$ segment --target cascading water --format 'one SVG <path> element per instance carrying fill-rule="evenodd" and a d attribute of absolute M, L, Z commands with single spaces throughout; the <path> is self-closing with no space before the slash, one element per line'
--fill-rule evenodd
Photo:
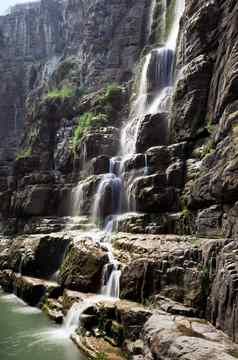
<path fill-rule="evenodd" d="M 108 173 L 110 174 L 105 174 L 103 178 L 98 187 L 93 207 L 93 220 L 96 224 L 99 221 L 103 221 L 103 219 L 110 215 L 114 215 L 119 211 L 120 207 L 120 198 L 122 183 L 121 179 L 112 173 Z"/>
<path fill-rule="evenodd" d="M 93 221 L 97 224 L 98 222 L 104 225 L 103 231 L 96 235 L 92 235 L 92 239 L 108 250 L 108 263 L 105 265 L 102 278 L 101 294 L 91 298 L 85 301 L 81 304 L 75 304 L 70 310 L 65 322 L 66 328 L 70 329 L 78 327 L 80 317 L 86 309 L 97 301 L 100 297 L 118 298 L 120 291 L 120 277 L 121 273 L 116 260 L 113 255 L 112 248 L 112 233 L 116 216 L 122 213 L 122 199 L 126 192 L 124 188 L 124 165 L 128 158 L 136 152 L 136 143 L 141 123 L 147 114 L 154 114 L 158 112 L 168 112 L 173 83 L 173 70 L 174 56 L 179 26 L 179 20 L 184 8 L 184 0 L 177 0 L 175 8 L 175 18 L 165 46 L 153 49 L 150 53 L 146 55 L 142 69 L 140 80 L 138 95 L 136 99 L 133 103 L 128 123 L 124 127 L 121 132 L 121 149 L 120 154 L 121 158 L 112 158 L 110 161 L 110 168 L 109 173 L 104 175 L 97 189 L 92 212 Z M 152 27 L 153 12 L 155 7 L 155 1 L 152 0 L 150 19 Z M 145 158 L 144 176 L 148 175 L 148 160 L 146 155 Z M 80 208 L 80 201 L 77 199 L 75 207 Z M 132 180 L 127 183 L 129 189 L 133 185 Z M 79 189 L 79 198 L 82 197 Z M 164 2 L 165 9 L 167 2 Z"/>
<path fill-rule="evenodd" d="M 107 296 L 115 298 L 119 297 L 120 287 L 120 277 L 121 273 L 118 267 L 118 265 L 112 253 L 111 236 L 113 229 L 113 216 L 119 213 L 121 208 L 122 184 L 122 179 L 117 175 L 120 168 L 120 162 L 118 158 L 110 158 L 109 174 L 105 174 L 97 189 L 93 209 L 93 218 L 94 222 L 100 221 L 100 220 L 104 222 L 104 231 L 101 243 L 102 246 L 107 249 L 109 261 L 104 267 L 102 281 L 101 294 Z"/>
<path fill-rule="evenodd" d="M 174 18 L 169 35 L 164 47 L 156 48 L 152 49 L 150 53 L 146 55 L 141 74 L 139 91 L 136 99 L 132 105 L 132 107 L 129 121 L 122 130 L 121 135 L 121 153 L 125 156 L 136 152 L 136 143 L 141 122 L 147 114 L 154 114 L 160 112 L 169 111 L 170 100 L 172 92 L 172 88 L 174 80 L 173 75 L 174 56 L 179 29 L 179 22 L 184 9 L 184 0 L 177 0 L 175 4 L 174 14 Z M 166 10 L 166 1 L 164 4 Z"/>
<path fill-rule="evenodd" d="M 84 311 L 86 311 L 89 307 L 93 305 L 99 300 L 99 296 L 94 296 L 79 303 L 77 302 L 74 303 L 68 312 L 63 324 L 66 331 L 70 336 L 78 327 L 80 322 L 80 318 Z"/>
<path fill-rule="evenodd" d="M 185 0 L 177 0 L 175 5 L 174 14 L 174 18 L 166 43 L 166 47 L 172 49 L 174 52 L 176 49 L 176 45 L 179 32 L 179 28 L 180 20 L 182 16 L 185 6 Z"/>
<path fill-rule="evenodd" d="M 149 40 L 152 30 L 153 19 L 155 7 L 156 5 L 156 0 L 152 0 L 149 13 L 148 22 L 147 31 L 148 33 L 147 40 Z"/>
<path fill-rule="evenodd" d="M 84 185 L 83 183 L 79 183 L 76 187 L 73 188 L 71 195 L 71 202 L 70 200 L 71 207 L 70 212 L 72 216 L 77 216 L 81 213 L 82 207 L 84 203 Z"/>
<path fill-rule="evenodd" d="M 131 154 L 135 153 L 136 148 L 135 145 L 135 133 L 137 133 L 139 128 L 141 118 L 143 117 L 146 111 L 147 105 L 147 99 L 148 79 L 147 72 L 148 74 L 148 69 L 151 59 L 151 52 L 146 57 L 143 66 L 141 74 L 139 90 L 138 95 L 132 106 L 132 108 L 129 122 L 124 127 L 121 132 L 121 153 L 123 157 L 127 157 Z"/>

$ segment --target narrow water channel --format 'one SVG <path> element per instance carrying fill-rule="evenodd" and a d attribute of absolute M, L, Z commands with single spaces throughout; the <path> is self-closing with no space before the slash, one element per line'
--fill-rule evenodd
<path fill-rule="evenodd" d="M 0 288 L 0 360 L 86 360 L 74 344 L 69 338 L 69 336 L 62 326 L 55 325 L 44 316 L 39 309 L 29 307 L 14 295 L 3 293 Z"/>

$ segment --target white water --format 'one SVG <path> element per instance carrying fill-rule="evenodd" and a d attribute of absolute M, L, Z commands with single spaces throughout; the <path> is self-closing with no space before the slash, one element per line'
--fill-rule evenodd
<path fill-rule="evenodd" d="M 70 202 L 71 207 L 70 212 L 72 216 L 77 216 L 81 214 L 82 209 L 84 202 L 84 185 L 83 183 L 79 183 L 76 187 L 74 187 L 71 193 L 71 197 Z"/>
<path fill-rule="evenodd" d="M 64 332 L 68 334 L 69 335 L 73 334 L 76 329 L 80 326 L 80 320 L 82 317 L 85 311 L 92 306 L 93 306 L 101 301 L 109 301 L 113 299 L 110 297 L 105 296 L 101 295 L 95 295 L 80 302 L 76 302 L 73 304 L 68 312 L 63 325 Z"/>
<path fill-rule="evenodd" d="M 120 202 L 121 182 L 121 178 L 112 173 L 107 173 L 109 174 L 105 174 L 99 185 L 97 189 L 93 206 L 92 215 L 92 219 L 95 224 L 102 219 L 103 219 L 104 212 L 105 202 L 109 198 L 111 199 L 111 214 L 114 214 L 118 212 L 120 207 Z M 109 204 L 107 204 L 109 208 Z"/>
<path fill-rule="evenodd" d="M 20 299 L 13 295 L 7 295 L 0 290 L 1 321 L 0 334 L 0 359 L 3 360 L 61 360 L 85 360 L 85 358 L 71 341 L 68 334 L 64 328 L 54 324 L 41 313 L 40 309 L 29 307 Z"/>
<path fill-rule="evenodd" d="M 112 241 L 113 220 L 112 220 L 110 221 L 109 221 L 105 230 L 106 231 L 108 236 L 105 238 L 106 242 L 105 240 L 103 244 L 106 249 L 107 249 L 108 253 L 109 262 L 104 267 L 104 269 L 102 279 L 102 284 L 100 293 L 105 296 L 108 297 L 115 298 L 119 298 L 120 292 L 120 280 L 121 272 L 118 268 L 118 264 L 114 256 L 113 255 L 112 248 L 112 244 L 111 239 Z"/>
<path fill-rule="evenodd" d="M 105 249 L 107 249 L 109 262 L 104 267 L 102 279 L 101 294 L 90 298 L 81 303 L 74 304 L 67 315 L 64 326 L 67 332 L 71 333 L 79 326 L 80 318 L 86 309 L 97 302 L 99 299 L 110 298 L 118 298 L 120 293 L 120 280 L 121 272 L 112 251 L 112 236 L 114 215 L 119 214 L 121 209 L 121 199 L 123 190 L 123 165 L 128 158 L 136 152 L 136 144 L 141 122 L 146 114 L 153 114 L 159 111 L 168 111 L 173 82 L 172 75 L 172 56 L 176 46 L 176 42 L 179 28 L 179 22 L 184 6 L 184 0 L 177 0 L 175 11 L 175 19 L 170 33 L 168 39 L 164 48 L 153 49 L 145 58 L 140 78 L 138 95 L 132 106 L 129 120 L 121 132 L 121 159 L 112 158 L 110 162 L 110 172 L 103 177 L 97 189 L 92 211 L 92 218 L 95 223 L 103 219 L 105 220 L 103 231 L 91 232 L 90 235 L 94 241 L 99 243 Z M 135 210 L 136 206 L 136 199 L 132 198 L 130 189 L 133 185 L 133 175 L 128 187 L 129 198 L 132 205 L 134 205 L 129 207 Z M 80 188 L 74 193 L 77 194 L 74 207 L 80 210 L 80 202 L 83 196 Z M 145 162 L 144 175 L 148 175 L 148 159 L 145 155 Z M 155 4 L 154 0 L 152 0 L 152 12 L 150 15 L 150 30 L 152 25 L 153 11 Z M 112 205 L 104 202 L 108 200 L 108 190 L 111 194 Z M 110 208 L 111 205 L 111 214 L 104 214 L 105 208 Z M 106 216 L 111 215 L 107 221 Z M 154 67 L 151 65 L 153 60 Z"/>
<path fill-rule="evenodd" d="M 99 300 L 99 296 L 94 296 L 96 297 L 91 297 L 79 303 L 77 302 L 74 303 L 68 312 L 63 324 L 64 328 L 67 333 L 71 334 L 79 327 L 80 323 L 80 318 L 84 311 L 88 309 L 89 307 L 93 305 Z"/>
<path fill-rule="evenodd" d="M 185 5 L 185 0 L 177 0 L 176 3 L 175 10 L 175 14 L 173 23 L 168 38 L 166 42 L 166 47 L 167 47 L 175 51 L 176 47 L 177 38 L 179 33 L 179 26 L 181 17 L 184 11 Z"/>
<path fill-rule="evenodd" d="M 149 174 L 148 158 L 148 156 L 145 152 L 145 161 L 144 174 L 145 176 Z"/>
<path fill-rule="evenodd" d="M 179 24 L 185 5 L 184 0 L 177 0 L 175 7 L 175 15 L 173 23 L 165 45 L 163 48 L 152 49 L 150 53 L 146 55 L 141 74 L 140 83 L 138 94 L 136 99 L 133 103 L 129 121 L 121 131 L 121 154 L 126 157 L 131 154 L 136 153 L 136 143 L 140 126 L 146 114 L 154 114 L 160 111 L 169 111 L 171 94 L 172 94 L 173 74 L 173 63 L 171 63 L 171 52 L 175 53 L 177 39 L 179 31 Z M 155 62 L 154 77 L 157 83 L 155 96 L 151 93 L 151 89 L 149 89 L 149 83 L 148 78 L 152 60 Z M 152 102 L 150 99 L 152 96 Z"/>
<path fill-rule="evenodd" d="M 130 119 L 126 125 L 122 128 L 121 135 L 120 146 L 121 144 L 121 153 L 124 158 L 128 158 L 129 155 L 136 152 L 136 138 L 137 140 L 136 134 L 138 133 L 141 121 L 144 117 L 147 107 L 147 99 L 148 95 L 147 91 L 148 87 L 148 69 L 151 59 L 151 53 L 146 55 L 145 60 L 143 64 L 141 75 L 138 95 L 132 106 L 131 114 L 130 115 Z"/>
<path fill-rule="evenodd" d="M 148 41 L 151 34 L 152 30 L 153 19 L 154 13 L 156 2 L 156 0 L 151 0 L 151 4 L 149 13 L 149 17 L 147 29 L 148 34 L 147 39 Z"/>

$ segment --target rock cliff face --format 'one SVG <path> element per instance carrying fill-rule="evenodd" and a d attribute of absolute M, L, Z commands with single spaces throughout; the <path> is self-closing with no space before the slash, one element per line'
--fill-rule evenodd
<path fill-rule="evenodd" d="M 0 242 L 0 282 L 8 290 L 15 286 L 34 287 L 34 281 L 26 276 L 49 278 L 58 268 L 61 296 L 64 289 L 63 302 L 85 300 L 85 293 L 99 291 L 102 277 L 106 281 L 116 265 L 109 260 L 113 256 L 120 271 L 120 301 L 114 305 L 100 304 L 89 310 L 91 317 L 83 326 L 89 333 L 88 345 L 83 337 L 75 335 L 74 341 L 82 348 L 91 348 L 98 331 L 101 337 L 126 350 L 135 359 L 200 359 L 205 356 L 230 360 L 237 358 L 237 348 L 224 334 L 217 332 L 216 327 L 238 342 L 237 315 L 237 288 L 238 270 L 236 237 L 238 233 L 238 177 L 238 80 L 237 76 L 238 62 L 237 1 L 187 0 L 181 21 L 176 53 L 175 70 L 177 76 L 172 96 L 166 97 L 168 103 L 159 111 L 134 119 L 132 130 L 136 128 L 135 152 L 120 160 L 123 154 L 121 128 L 131 120 L 131 101 L 142 88 L 138 84 L 138 74 L 142 73 L 151 47 L 161 44 L 166 32 L 165 20 L 171 25 L 174 1 L 167 2 L 165 10 L 162 1 L 69 0 L 64 2 L 44 0 L 40 2 L 14 8 L 11 14 L 0 18 L 1 47 L 7 51 L 1 53 L 0 64 L 3 79 L 0 88 L 0 108 L 4 117 L 0 119 L 3 136 L 10 135 L 26 126 L 16 160 L 10 165 L 12 156 L 0 163 L 0 207 L 3 238 Z M 163 52 L 159 53 L 160 62 L 154 71 L 157 47 L 152 51 L 153 63 L 145 75 L 150 87 L 149 102 L 153 96 L 155 77 L 159 75 L 164 61 Z M 96 227 L 104 224 L 108 216 L 111 231 L 112 253 L 108 253 L 107 241 L 108 233 L 103 233 Z M 54 296 L 50 297 L 45 306 L 51 315 L 50 302 Z M 140 110 L 143 103 L 143 95 L 136 104 Z M 215 348 L 212 339 L 223 344 Z M 48 260 L 45 268 L 43 263 L 44 253 Z M 47 254 L 55 252 L 54 261 Z M 20 269 L 23 277 L 14 274 Z M 135 305 L 132 300 L 146 306 Z M 117 198 L 123 186 L 124 192 Z"/>
<path fill-rule="evenodd" d="M 47 70 L 45 65 L 47 61 L 52 62 L 62 53 L 64 42 L 63 44 L 62 18 L 63 20 L 62 5 L 57 1 L 48 2 L 47 1 L 26 5 L 18 5 L 12 8 L 11 12 L 7 15 L 0 17 L 1 49 L 1 61 L 0 59 L 2 85 L 0 90 L 1 98 L 0 103 L 1 115 L 0 124 L 1 138 L 3 139 L 7 136 L 18 135 L 23 126 L 25 109 L 25 100 L 30 91 L 34 89 L 36 84 L 41 85 Z"/>
<path fill-rule="evenodd" d="M 116 81 L 126 81 L 131 78 L 134 64 L 137 59 L 145 41 L 145 22 L 148 12 L 148 5 L 146 0 L 141 0 L 136 2 L 130 1 L 115 2 L 106 0 L 100 1 L 69 0 L 65 1 L 57 0 L 43 0 L 33 3 L 16 5 L 11 9 L 9 14 L 0 17 L 0 40 L 1 51 L 0 68 L 2 83 L 0 90 L 0 105 L 1 115 L 0 124 L 1 138 L 4 139 L 6 135 L 12 135 L 23 127 L 26 113 L 25 101 L 30 92 L 36 92 L 37 88 L 43 86 L 47 82 L 59 63 L 69 56 L 77 55 L 74 71 L 74 80 L 79 87 L 81 83 L 95 89 L 104 83 Z M 69 67 L 65 67 L 54 81 L 62 80 L 62 76 L 68 76 L 67 71 Z"/>

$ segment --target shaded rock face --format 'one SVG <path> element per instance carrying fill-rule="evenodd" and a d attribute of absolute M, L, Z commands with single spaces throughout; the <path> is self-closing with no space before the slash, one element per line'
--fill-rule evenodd
<path fill-rule="evenodd" d="M 92 244 L 90 240 L 84 242 L 73 244 L 72 245 L 66 255 L 61 267 L 60 274 L 60 281 L 62 285 L 70 289 L 79 291 L 90 292 L 96 292 L 100 289 L 101 285 L 102 274 L 104 265 L 108 262 L 108 256 L 106 251 L 104 251 L 97 245 Z"/>
<path fill-rule="evenodd" d="M 60 267 L 66 249 L 70 242 L 70 238 L 64 237 L 63 233 L 58 235 L 52 234 L 54 235 L 31 235 L 25 238 L 19 237 L 12 241 L 9 240 L 5 246 L 4 253 L 1 253 L 0 260 L 0 266 L 1 270 L 6 269 L 11 269 L 17 273 L 20 273 L 24 275 L 33 276 L 44 278 L 48 278 L 54 274 Z"/>
<path fill-rule="evenodd" d="M 219 256 L 217 260 L 217 270 L 213 284 L 208 307 L 208 315 L 213 324 L 224 331 L 233 338 L 233 340 L 237 342 L 237 323 L 236 321 L 237 315 L 237 256 L 238 250 L 236 242 L 232 241 L 224 247 Z"/>
<path fill-rule="evenodd" d="M 1 136 L 11 135 L 14 131 L 17 135 L 19 130 L 23 128 L 23 123 L 25 107 L 25 101 L 28 94 L 37 85 L 41 85 L 44 80 L 47 80 L 48 72 L 52 72 L 57 61 L 57 57 L 62 53 L 63 45 L 62 28 L 63 12 L 62 3 L 56 0 L 51 1 L 43 1 L 28 5 L 18 5 L 12 8 L 8 15 L 0 17 L 0 32 L 2 37 L 1 48 L 0 70 L 2 82 L 0 89 L 0 105 L 1 113 L 0 126 Z M 43 65 L 49 60 L 48 67 Z"/>
<path fill-rule="evenodd" d="M 138 302 L 145 302 L 152 297 L 171 313 L 205 317 L 237 341 L 237 250 L 235 240 L 238 233 L 238 209 L 237 156 L 238 152 L 237 43 L 237 2 L 233 0 L 217 1 L 186 1 L 185 14 L 181 21 L 181 32 L 178 40 L 177 59 L 178 76 L 172 101 L 171 117 L 166 113 L 147 115 L 138 128 L 137 153 L 128 158 L 123 165 L 125 187 L 133 210 L 138 212 L 118 219 L 117 230 L 130 233 L 116 235 L 112 246 L 121 271 L 121 297 Z M 51 37 L 51 31 L 40 23 L 48 24 L 57 1 L 49 5 L 47 0 L 29 7 L 17 7 L 8 17 L 0 18 L 0 23 L 19 16 L 26 25 L 29 11 L 39 13 L 39 54 L 31 37 L 34 60 L 29 59 L 31 48 L 15 46 L 19 56 L 19 64 L 34 66 L 31 73 L 26 123 L 29 127 L 22 142 L 23 154 L 16 159 L 12 170 L 9 165 L 13 158 L 12 154 L 7 154 L 0 166 L 0 210 L 10 229 L 26 232 L 69 231 L 67 219 L 38 226 L 35 218 L 56 215 L 75 215 L 74 209 L 69 209 L 79 190 L 82 202 L 76 200 L 76 213 L 91 214 L 98 185 L 110 168 L 109 158 L 118 155 L 120 128 L 128 119 L 128 105 L 132 87 L 127 83 L 144 42 L 144 16 L 148 9 L 148 1 L 119 1 L 114 0 L 66 1 L 57 8 L 58 17 L 55 38 Z M 144 338 L 147 345 L 145 359 L 191 359 L 205 357 L 217 359 L 233 359 L 233 350 L 217 340 L 216 346 L 212 342 L 214 331 L 207 323 L 200 333 L 198 322 L 163 315 L 145 327 Z M 86 237 L 78 239 L 77 230 L 93 230 L 93 225 L 88 224 L 70 224 L 73 238 L 60 269 L 60 285 L 74 290 L 96 293 L 100 288 L 104 265 L 108 263 L 108 252 Z M 48 236 L 27 243 L 27 239 L 19 239 L 24 248 L 10 240 L 0 246 L 0 268 L 18 271 L 21 264 L 22 273 L 31 276 L 48 276 L 59 267 L 64 252 L 70 240 L 60 236 L 57 241 Z M 147 320 L 147 316 L 138 317 L 129 311 L 125 316 L 123 326 L 130 324 L 133 342 L 139 335 L 143 322 Z M 39 97 L 56 87 L 60 89 L 69 83 L 76 92 L 71 96 Z M 109 186 L 105 190 L 105 200 L 100 203 L 104 216 L 111 214 L 112 193 Z M 41 90 L 42 74 L 48 75 L 49 67 L 44 67 L 46 60 L 56 69 Z M 11 272 L 7 271 L 1 281 L 10 290 L 13 286 Z M 167 138 L 167 125 L 171 119 L 171 138 Z M 122 330 L 110 325 L 110 329 L 117 336 Z M 107 85 L 113 81 L 121 83 L 120 88 Z M 22 262 L 22 254 L 28 246 L 30 250 Z M 152 236 L 152 234 L 173 233 L 177 235 Z M 3 29 L 1 46 L 7 41 Z M 55 57 L 62 55 L 59 65 Z M 21 67 L 17 71 L 28 73 Z M 21 281 L 19 288 L 25 287 Z M 198 237 L 185 236 L 193 234 Z"/>
<path fill-rule="evenodd" d="M 119 82 L 128 81 L 131 77 L 134 64 L 138 57 L 143 41 L 145 28 L 144 19 L 148 11 L 148 5 L 145 0 L 141 0 L 136 2 L 123 0 L 120 4 L 108 0 L 104 0 L 99 3 L 95 1 L 68 0 L 64 2 L 57 0 L 43 0 L 29 4 L 14 5 L 8 15 L 0 16 L 0 71 L 2 82 L 0 89 L 0 108 L 1 112 L 0 125 L 2 141 L 6 135 L 18 134 L 24 125 L 25 105 L 26 97 L 30 94 L 34 98 L 39 88 L 46 84 L 63 57 L 72 56 L 77 54 L 78 58 L 67 69 L 67 64 L 59 68 L 59 73 L 52 78 L 52 86 L 56 86 L 66 76 L 71 76 L 70 72 L 73 66 L 75 86 L 79 86 L 83 84 L 92 88 L 97 88 L 103 84 L 114 81 Z"/>
<path fill-rule="evenodd" d="M 148 149 L 153 146 L 160 145 L 168 145 L 168 132 L 169 134 L 168 125 L 168 114 L 164 113 L 160 113 L 155 115 L 147 115 L 141 123 L 138 133 L 137 141 L 136 146 L 136 151 L 139 153 L 143 153 Z"/>
<path fill-rule="evenodd" d="M 5 270 L 0 272 L 0 282 L 3 289 L 8 292 L 12 292 L 14 289 L 14 292 L 18 297 L 22 299 L 31 306 L 38 306 L 43 297 L 49 296 L 53 298 L 58 297 L 62 294 L 62 290 L 57 283 L 36 278 L 24 276 L 17 274 L 10 270 Z"/>
<path fill-rule="evenodd" d="M 201 309 L 206 302 L 206 295 L 204 288 L 203 270 L 200 264 L 202 259 L 201 252 L 196 248 L 192 248 L 187 245 L 186 249 L 180 248 L 163 255 L 163 245 L 161 244 L 159 248 L 161 249 L 161 254 L 154 255 L 154 259 L 139 258 L 132 261 L 123 269 L 121 279 L 121 297 L 135 301 L 139 299 L 143 302 L 147 298 L 151 297 L 155 294 L 160 294 L 186 305 Z"/>

